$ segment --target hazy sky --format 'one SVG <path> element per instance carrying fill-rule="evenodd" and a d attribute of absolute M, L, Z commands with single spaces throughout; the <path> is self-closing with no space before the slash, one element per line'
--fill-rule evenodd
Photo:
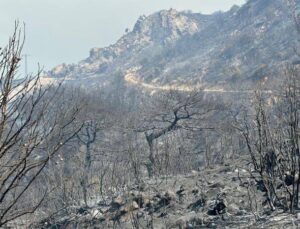
<path fill-rule="evenodd" d="M 194 12 L 211 13 L 218 10 L 226 11 L 234 4 L 241 4 L 245 2 L 244 0 L 0 0 L 0 47 L 5 44 L 11 32 L 15 19 L 26 23 L 26 44 L 24 52 L 29 55 L 28 60 L 30 72 L 36 68 L 38 62 L 46 68 L 44 69 L 49 69 L 60 63 L 74 63 L 87 57 L 91 47 L 103 47 L 113 43 L 123 34 L 126 28 L 132 28 L 138 17 L 143 14 L 148 15 L 159 10 L 173 8 L 180 10 L 190 9 Z"/>

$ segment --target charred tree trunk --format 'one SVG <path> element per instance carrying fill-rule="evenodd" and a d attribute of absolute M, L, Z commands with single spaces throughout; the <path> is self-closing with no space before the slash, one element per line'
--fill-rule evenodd
<path fill-rule="evenodd" d="M 148 158 L 149 162 L 146 164 L 147 168 L 147 170 L 149 178 L 153 177 L 154 173 L 155 160 L 154 153 L 154 140 L 151 136 L 150 134 L 149 137 L 146 133 L 146 138 L 149 148 L 149 154 Z"/>
<path fill-rule="evenodd" d="M 80 141 L 85 147 L 85 153 L 83 169 L 83 175 L 80 182 L 82 187 L 83 197 L 84 202 L 86 207 L 88 206 L 88 192 L 89 180 L 90 176 L 89 176 L 91 169 L 92 162 L 91 155 L 91 145 L 95 142 L 97 134 L 97 124 L 96 124 L 91 121 L 84 124 L 86 125 L 83 132 L 79 136 L 78 134 L 78 138 Z"/>

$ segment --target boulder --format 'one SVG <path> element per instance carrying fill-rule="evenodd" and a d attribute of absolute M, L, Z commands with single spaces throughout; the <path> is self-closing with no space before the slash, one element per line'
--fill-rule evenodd
<path fill-rule="evenodd" d="M 175 193 L 171 191 L 167 191 L 164 195 L 158 194 L 153 198 L 153 204 L 151 204 L 151 201 L 149 205 L 150 205 L 149 209 L 152 213 L 152 209 L 155 212 L 159 211 L 160 209 L 164 207 L 169 206 L 172 204 L 170 203 L 175 203 L 176 199 L 176 195 Z"/>
<path fill-rule="evenodd" d="M 198 211 L 203 207 L 205 206 L 206 202 L 206 200 L 204 196 L 202 196 L 202 197 L 193 203 L 192 203 L 188 206 L 188 210 L 189 209 L 193 211 Z"/>
<path fill-rule="evenodd" d="M 176 198 L 176 194 L 172 191 L 168 190 L 165 194 L 165 196 L 168 200 L 173 201 L 175 201 L 177 197 Z"/>
<path fill-rule="evenodd" d="M 122 207 L 121 206 L 121 211 L 129 212 L 139 209 L 139 206 L 136 201 L 134 201 L 127 203 L 127 204 Z"/>
<path fill-rule="evenodd" d="M 99 219 L 104 219 L 104 217 L 102 213 L 97 209 L 92 209 L 90 212 L 90 213 L 92 217 L 92 218 Z"/>
<path fill-rule="evenodd" d="M 225 193 L 220 193 L 222 194 L 218 194 L 218 195 L 215 202 L 214 201 L 214 205 L 208 210 L 207 214 L 210 215 L 218 215 L 226 213 L 227 204 L 225 198 L 226 197 Z"/>
<path fill-rule="evenodd" d="M 149 204 L 151 200 L 151 197 L 142 192 L 140 193 L 139 193 L 132 195 L 133 197 L 132 196 L 133 201 L 134 201 L 138 204 L 140 208 L 147 207 Z"/>
<path fill-rule="evenodd" d="M 118 197 L 114 199 L 112 203 L 115 204 L 119 204 L 120 205 L 124 204 L 125 201 L 124 201 L 123 197 L 119 196 Z"/>
<path fill-rule="evenodd" d="M 112 212 L 113 212 L 120 209 L 125 203 L 124 199 L 122 198 L 124 197 L 119 196 L 117 197 L 111 202 L 109 211 Z"/>
<path fill-rule="evenodd" d="M 184 186 L 181 186 L 179 190 L 175 192 L 177 193 L 175 194 L 180 198 L 178 199 L 182 199 L 186 194 L 185 191 Z"/>

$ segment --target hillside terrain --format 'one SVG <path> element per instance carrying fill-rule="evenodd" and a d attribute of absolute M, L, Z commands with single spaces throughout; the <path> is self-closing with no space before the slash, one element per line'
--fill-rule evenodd
<path fill-rule="evenodd" d="M 59 188 L 49 196 L 45 205 L 35 214 L 36 220 L 29 224 L 31 228 L 175 228 L 183 229 L 202 228 L 294 228 L 300 227 L 299 196 L 300 188 L 299 119 L 300 110 L 299 73 L 299 29 L 297 12 L 299 1 L 275 0 L 250 0 L 241 6 L 233 6 L 228 12 L 218 12 L 208 15 L 187 11 L 181 12 L 171 9 L 140 17 L 133 28 L 129 30 L 115 43 L 108 47 L 91 49 L 88 57 L 75 64 L 62 64 L 47 72 L 41 80 L 43 85 L 63 79 L 65 83 L 74 87 L 66 87 L 67 93 L 71 94 L 70 101 L 78 103 L 80 117 L 73 120 L 81 120 L 83 124 L 74 137 L 74 144 L 66 148 L 45 171 L 54 171 L 49 183 L 50 188 L 54 179 Z M 258 83 L 263 86 L 257 90 Z"/>
<path fill-rule="evenodd" d="M 146 180 L 142 187 L 132 186 L 128 191 L 116 196 L 111 199 L 107 199 L 96 202 L 88 207 L 71 207 L 44 220 L 37 225 L 32 225 L 32 228 L 41 228 L 45 229 L 54 228 L 63 228 L 67 229 L 78 228 L 129 228 L 150 228 L 183 229 L 212 228 L 296 228 L 300 227 L 300 220 L 297 215 L 291 215 L 279 209 L 273 212 L 269 211 L 266 205 L 259 204 L 265 199 L 263 187 L 260 183 L 253 183 L 246 169 L 236 166 L 227 164 L 223 166 L 217 166 L 196 171 L 186 175 L 170 176 Z M 243 164 L 239 161 L 235 161 L 236 164 Z"/>
<path fill-rule="evenodd" d="M 90 56 L 76 64 L 63 64 L 56 67 L 47 73 L 48 77 L 60 78 L 65 77 L 69 82 L 92 85 L 100 87 L 109 83 L 114 76 L 121 75 L 128 83 L 132 84 L 132 78 L 137 82 L 149 84 L 155 87 L 167 86 L 172 87 L 189 87 L 194 84 L 198 88 L 203 88 L 215 90 L 238 90 L 242 88 L 251 88 L 259 81 L 263 81 L 269 84 L 279 79 L 278 72 L 287 62 L 298 63 L 299 59 L 296 53 L 298 37 L 293 18 L 290 11 L 288 1 L 282 0 L 250 0 L 242 6 L 234 6 L 227 12 L 219 12 L 209 15 L 187 12 L 179 12 L 174 9 L 160 11 L 149 16 L 140 16 L 133 29 L 129 31 L 114 44 L 104 48 L 94 48 L 90 50 Z"/>
<path fill-rule="evenodd" d="M 40 72 L 20 78 L 19 73 L 21 62 L 27 56 L 22 53 L 25 35 L 23 28 L 17 21 L 7 45 L 0 51 L 0 228 L 64 229 L 93 228 L 135 229 L 262 228 L 300 228 L 300 21 L 300 0 L 248 0 L 243 6 L 233 6 L 228 12 L 218 12 L 208 15 L 189 11 L 179 12 L 174 9 L 164 10 L 139 18 L 132 30 L 126 29 L 126 33 L 115 43 L 108 47 L 91 49 L 89 56 L 75 64 L 62 64 L 45 73 Z"/>

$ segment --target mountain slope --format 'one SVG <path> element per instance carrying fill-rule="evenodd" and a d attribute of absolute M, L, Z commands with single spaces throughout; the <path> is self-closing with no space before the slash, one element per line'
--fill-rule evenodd
<path fill-rule="evenodd" d="M 28 228 L 41 228 L 45 229 L 65 227 L 72 228 L 120 228 L 124 229 L 141 228 L 166 228 L 170 229 L 231 228 L 298 228 L 300 221 L 299 217 L 297 217 L 281 210 L 274 211 L 267 214 L 262 214 L 267 206 L 257 205 L 255 207 L 249 198 L 257 199 L 255 201 L 263 201 L 264 192 L 261 191 L 259 184 L 254 184 L 254 187 L 249 188 L 248 184 L 250 176 L 245 169 L 235 168 L 233 166 L 225 165 L 199 171 L 192 171 L 192 173 L 184 176 L 165 177 L 146 180 L 141 191 L 135 184 L 131 190 L 116 196 L 112 200 L 109 198 L 102 200 L 89 207 L 71 207 L 66 211 L 59 212 L 54 217 L 50 217 Z"/>
<path fill-rule="evenodd" d="M 231 88 L 237 89 L 243 86 L 250 87 L 260 80 L 273 81 L 278 69 L 287 62 L 295 62 L 298 58 L 294 50 L 297 44 L 298 35 L 292 18 L 285 0 L 251 0 L 241 7 L 234 6 L 227 12 L 219 12 L 209 15 L 185 12 L 178 12 L 174 10 L 164 10 L 146 17 L 142 15 L 136 23 L 132 31 L 128 32 L 113 45 L 105 48 L 92 48 L 89 57 L 77 64 L 61 65 L 48 72 L 49 77 L 65 77 L 76 82 L 83 80 L 86 84 L 92 83 L 99 85 L 109 82 L 112 76 L 119 74 L 125 77 L 129 74 L 138 82 L 142 82 L 156 86 L 162 86 L 195 85 L 218 89 Z"/>

